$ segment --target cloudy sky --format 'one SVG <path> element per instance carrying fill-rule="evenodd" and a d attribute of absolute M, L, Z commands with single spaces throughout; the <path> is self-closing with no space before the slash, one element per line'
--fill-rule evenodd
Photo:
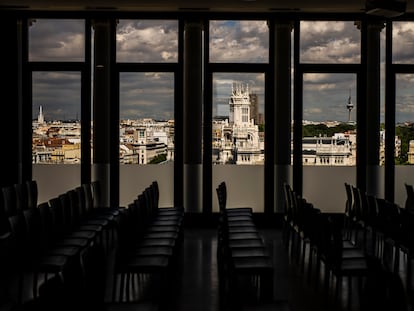
<path fill-rule="evenodd" d="M 177 21 L 121 20 L 118 25 L 117 36 L 117 62 L 150 62 L 173 63 L 177 61 L 178 25 Z M 174 77 L 171 73 L 122 73 L 120 77 L 120 118 L 131 119 L 151 117 L 157 119 L 168 119 L 173 117 L 174 95 L 173 91 Z M 219 63 L 224 62 L 235 62 L 267 63 L 269 58 L 268 52 L 269 38 L 267 23 L 263 21 L 210 21 L 210 61 Z M 301 22 L 301 34 L 300 61 L 306 63 L 360 63 L 360 32 L 353 22 L 312 22 Z M 356 101 L 356 76 L 352 74 L 305 74 L 304 79 L 304 119 L 316 121 L 333 120 L 348 121 L 347 101 L 350 94 L 354 105 L 359 105 Z M 84 61 L 84 25 L 82 21 L 70 20 L 37 20 L 31 26 L 29 32 L 29 60 L 34 61 Z M 33 74 L 33 117 L 37 116 L 39 106 L 42 104 L 46 120 L 59 119 L 72 119 L 80 116 L 80 74 L 69 72 L 39 72 Z M 226 106 L 232 83 L 237 82 L 248 84 L 251 92 L 258 94 L 263 113 L 264 75 L 259 73 L 240 74 L 218 73 L 213 75 L 213 114 L 223 115 L 228 111 Z M 396 22 L 394 26 L 393 60 L 397 63 L 414 63 L 414 23 Z M 397 75 L 397 122 L 414 121 L 414 75 Z M 384 107 L 384 93 L 382 85 L 382 107 Z M 382 46 L 384 46 L 384 30 L 382 34 Z M 356 119 L 354 108 L 351 118 Z"/>

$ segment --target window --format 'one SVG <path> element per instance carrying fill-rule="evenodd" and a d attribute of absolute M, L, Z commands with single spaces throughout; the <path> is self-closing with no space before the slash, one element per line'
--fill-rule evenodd
<path fill-rule="evenodd" d="M 39 19 L 31 21 L 28 30 L 28 41 L 32 96 L 31 100 L 32 108 L 32 178 L 38 181 L 39 189 L 39 201 L 45 200 L 79 185 L 81 181 L 81 160 L 84 156 L 82 151 L 89 149 L 89 144 L 85 146 L 82 140 L 82 132 L 88 129 L 81 128 L 82 108 L 82 92 L 91 86 L 81 84 L 85 59 L 85 20 L 65 19 Z M 50 183 L 51 176 L 57 179 L 52 187 L 42 188 Z M 88 161 L 87 157 L 82 161 Z"/>
<path fill-rule="evenodd" d="M 215 73 L 213 76 L 213 106 L 212 135 L 213 139 L 212 146 L 213 164 L 259 165 L 264 164 L 264 74 L 260 73 Z"/>
<path fill-rule="evenodd" d="M 210 21 L 210 36 L 209 40 L 210 44 L 210 62 L 225 63 L 267 63 L 269 56 L 269 31 L 266 21 L 244 21 L 226 20 L 214 21 Z"/>
<path fill-rule="evenodd" d="M 178 21 L 174 20 L 120 20 L 117 29 L 116 42 L 117 40 L 117 62 L 129 62 L 146 63 L 150 62 L 159 63 L 173 63 L 178 61 Z"/>
<path fill-rule="evenodd" d="M 120 80 L 120 163 L 125 164 L 139 164 L 138 157 L 139 150 L 146 155 L 146 164 L 156 164 L 174 161 L 174 73 L 146 72 L 135 72 L 133 73 L 121 73 Z"/>
<path fill-rule="evenodd" d="M 49 62 L 53 61 L 74 62 L 82 62 L 85 58 L 84 54 L 85 48 L 85 22 L 82 20 L 67 20 L 45 19 L 38 19 L 36 20 L 31 20 L 31 25 L 29 28 L 29 61 L 44 61 Z"/>
<path fill-rule="evenodd" d="M 116 59 L 119 71 L 119 91 L 120 137 L 119 152 L 120 172 L 120 204 L 124 205 L 134 199 L 137 189 L 143 189 L 156 179 L 163 194 L 160 202 L 160 206 L 166 205 L 171 206 L 174 200 L 174 176 L 175 130 L 174 109 L 175 103 L 175 75 L 178 69 L 178 20 L 120 20 L 117 25 L 116 36 Z"/>
<path fill-rule="evenodd" d="M 339 63 L 345 64 L 352 63 L 360 63 L 360 31 L 354 21 L 300 21 L 300 61 L 303 63 L 330 63 L 334 64 Z"/>

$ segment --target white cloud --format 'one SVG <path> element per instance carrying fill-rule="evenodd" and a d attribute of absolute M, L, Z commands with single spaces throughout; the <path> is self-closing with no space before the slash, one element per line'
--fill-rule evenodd
<path fill-rule="evenodd" d="M 174 62 L 178 60 L 178 25 L 177 21 L 155 21 L 149 20 L 139 21 L 123 20 L 118 24 L 117 35 L 117 60 L 123 62 Z"/>
<path fill-rule="evenodd" d="M 210 21 L 210 59 L 214 62 L 233 62 L 237 63 L 244 62 L 268 62 L 268 39 L 269 33 L 267 25 L 265 21 Z"/>
<path fill-rule="evenodd" d="M 358 63 L 360 60 L 360 32 L 356 27 L 353 22 L 317 21 L 305 21 L 300 23 L 301 39 L 301 61 L 304 62 L 341 63 Z"/>

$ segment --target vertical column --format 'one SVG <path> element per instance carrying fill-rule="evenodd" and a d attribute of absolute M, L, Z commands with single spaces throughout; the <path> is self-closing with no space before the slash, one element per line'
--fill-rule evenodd
<path fill-rule="evenodd" d="M 284 212 L 284 206 L 283 183 L 286 182 L 290 183 L 291 146 L 291 122 L 292 118 L 291 111 L 291 39 L 292 23 L 289 21 L 281 21 L 275 23 L 275 47 L 274 60 L 275 76 L 274 83 L 275 101 L 274 118 L 275 122 L 274 149 L 275 160 L 274 158 L 275 172 L 274 179 L 276 212 Z"/>
<path fill-rule="evenodd" d="M 3 99 L 3 109 L 4 113 L 0 127 L 3 133 L 10 133 L 3 136 L 3 144 L 15 147 L 9 148 L 2 153 L 3 166 L 8 168 L 2 171 L 0 185 L 4 186 L 19 182 L 23 174 L 23 170 L 27 158 L 23 152 L 29 153 L 31 158 L 31 151 L 25 147 L 27 142 L 30 149 L 31 147 L 31 119 L 25 119 L 30 127 L 23 125 L 23 105 L 22 99 L 23 93 L 21 88 L 22 82 L 22 23 L 15 18 L 12 13 L 7 16 L 7 13 L 1 15 L 0 24 L 0 33 L 1 37 L 6 43 L 2 45 L 0 62 L 4 79 L 0 85 L 0 89 Z"/>
<path fill-rule="evenodd" d="M 110 185 L 110 156 L 111 152 L 110 147 L 110 100 L 111 96 L 110 73 L 110 31 L 111 29 L 109 20 L 95 20 L 93 24 L 94 30 L 94 60 L 93 69 L 94 73 L 93 92 L 93 179 L 100 181 L 102 188 L 102 202 L 103 206 L 109 206 L 110 197 L 109 193 Z"/>
<path fill-rule="evenodd" d="M 202 107 L 203 103 L 202 80 L 203 75 L 202 54 L 202 44 L 203 40 L 202 33 L 203 32 L 202 21 L 198 20 L 186 20 L 184 27 L 184 60 L 183 64 L 184 68 L 184 83 L 183 87 L 184 107 L 183 133 L 184 151 L 184 206 L 187 212 L 200 212 L 202 209 Z"/>
<path fill-rule="evenodd" d="M 366 114 L 366 129 L 365 146 L 358 146 L 364 148 L 365 148 L 366 160 L 366 191 L 368 194 L 377 195 L 379 194 L 379 173 L 380 119 L 380 33 L 384 25 L 382 22 L 373 21 L 375 22 L 368 22 L 366 29 L 366 76 L 366 104 L 365 108 Z"/>

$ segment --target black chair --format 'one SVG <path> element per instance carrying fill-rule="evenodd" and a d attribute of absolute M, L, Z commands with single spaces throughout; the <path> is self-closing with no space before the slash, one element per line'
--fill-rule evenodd
<path fill-rule="evenodd" d="M 156 208 L 158 216 L 159 215 L 177 215 L 181 217 L 185 216 L 184 215 L 184 208 L 175 206 L 171 207 L 160 207 L 159 205 L 159 201 L 160 193 L 159 186 L 157 181 L 153 181 L 150 186 L 152 190 L 154 206 Z"/>
<path fill-rule="evenodd" d="M 96 216 L 102 215 L 113 216 L 108 218 L 111 222 L 119 215 L 119 207 L 103 207 L 101 204 L 99 207 L 98 203 L 102 200 L 99 197 L 101 196 L 100 191 L 100 184 L 97 180 L 93 183 L 85 183 L 80 186 L 84 189 L 83 190 L 84 201 L 86 213 L 93 215 L 98 215 Z M 98 201 L 98 202 L 95 202 L 95 198 Z"/>
<path fill-rule="evenodd" d="M 397 272 L 399 263 L 399 256 L 401 245 L 404 240 L 402 228 L 401 211 L 398 205 L 381 198 L 377 198 L 378 212 L 378 227 L 383 237 L 379 236 L 380 258 L 383 265 L 392 271 Z"/>
<path fill-rule="evenodd" d="M 340 290 L 342 286 L 343 277 L 347 279 L 348 291 L 348 303 L 350 306 L 352 295 L 352 279 L 357 277 L 359 286 L 358 291 L 360 298 L 362 294 L 362 280 L 367 277 L 369 272 L 368 265 L 368 259 L 363 252 L 358 253 L 358 248 L 356 254 L 350 255 L 345 252 L 343 247 L 342 220 L 335 217 L 321 214 L 318 218 L 318 225 L 320 229 L 318 236 L 318 272 L 320 268 L 320 263 L 324 263 L 325 269 L 325 278 L 324 283 L 326 288 L 334 288 L 329 286 L 331 278 L 335 277 L 335 299 L 339 299 Z"/>
<path fill-rule="evenodd" d="M 148 243 L 148 248 L 143 246 L 142 239 L 136 232 L 137 225 L 134 221 L 133 211 L 128 208 L 120 214 L 120 224 L 118 234 L 118 240 L 115 259 L 113 282 L 113 301 L 127 301 L 139 299 L 139 296 L 134 299 L 133 292 L 134 284 L 136 279 L 140 280 L 140 275 L 149 275 L 152 280 L 156 279 L 156 288 L 152 291 L 160 299 L 163 295 L 169 274 L 170 260 L 172 252 L 167 251 L 173 247 L 153 240 L 154 243 Z M 143 287 L 147 284 L 144 279 L 138 285 Z M 143 248 L 147 248 L 145 253 L 140 252 Z M 129 206 L 133 208 L 133 204 Z"/>
<path fill-rule="evenodd" d="M 71 237 L 65 237 L 61 235 L 62 229 L 57 227 L 57 223 L 54 221 L 52 212 L 50 206 L 49 202 L 43 202 L 38 205 L 38 207 L 41 219 L 42 228 L 45 239 L 46 244 L 51 248 L 57 247 L 68 246 L 75 247 L 83 250 L 90 246 L 90 239 Z"/>
<path fill-rule="evenodd" d="M 29 202 L 28 190 L 26 184 L 27 183 L 17 183 L 13 185 L 15 189 L 16 195 L 16 204 L 17 210 L 22 211 L 29 208 Z"/>
<path fill-rule="evenodd" d="M 12 260 L 13 270 L 17 272 L 19 276 L 18 289 L 18 302 L 22 304 L 23 300 L 22 293 L 23 295 L 24 280 L 26 273 L 33 273 L 33 297 L 37 297 L 38 281 L 38 274 L 43 272 L 45 276 L 45 280 L 47 280 L 48 275 L 53 274 L 63 278 L 63 274 L 68 267 L 68 257 L 54 254 L 48 255 L 43 254 L 39 248 L 31 243 L 23 213 L 18 213 L 9 217 L 9 219 L 12 237 Z"/>
<path fill-rule="evenodd" d="M 223 181 L 218 185 L 217 190 L 219 201 L 219 210 L 235 216 L 244 215 L 250 215 L 253 213 L 253 209 L 250 207 L 231 207 L 227 205 L 227 195 L 228 197 L 227 187 L 226 183 Z"/>
<path fill-rule="evenodd" d="M 81 255 L 84 249 L 82 247 L 71 245 L 54 245 L 50 244 L 50 237 L 46 236 L 46 228 L 42 228 L 42 221 L 39 208 L 32 208 L 24 211 L 24 216 L 25 218 L 28 236 L 28 241 L 34 251 L 38 254 L 42 254 L 46 256 L 51 256 L 51 255 L 67 257 L 68 261 L 67 274 L 65 277 L 65 284 L 67 285 L 71 284 L 73 289 L 79 287 L 80 283 L 79 279 L 81 275 Z"/>
<path fill-rule="evenodd" d="M 55 229 L 54 232 L 57 235 L 63 238 L 71 238 L 82 239 L 86 240 L 88 244 L 92 244 L 96 242 L 97 236 L 97 231 L 93 230 L 75 230 L 71 225 L 70 219 L 66 219 L 64 212 L 61 199 L 59 197 L 55 197 L 49 200 L 49 204 L 54 224 L 53 224 Z"/>
<path fill-rule="evenodd" d="M 413 185 L 405 183 L 404 182 L 404 186 L 406 191 L 406 195 L 405 206 L 404 206 L 406 210 L 414 211 L 414 189 Z"/>
<path fill-rule="evenodd" d="M 353 211 L 354 205 L 353 194 L 352 185 L 349 185 L 351 184 L 345 182 L 346 199 L 344 215 L 344 241 L 348 241 L 348 243 L 353 243 L 353 238 L 352 229 L 353 231 L 354 210 Z"/>
<path fill-rule="evenodd" d="M 68 191 L 67 192 L 69 198 L 71 210 L 72 220 L 72 224 L 76 227 L 88 225 L 99 226 L 103 228 L 103 234 L 105 241 L 106 248 L 110 247 L 111 243 L 114 239 L 111 240 L 111 236 L 115 236 L 113 232 L 114 228 L 112 224 L 108 218 L 104 217 L 94 217 L 86 213 L 84 205 L 85 203 L 85 199 L 82 187 L 77 187 Z"/>
<path fill-rule="evenodd" d="M 15 189 L 13 185 L 9 186 L 7 186 L 2 188 L 3 205 L 4 211 L 6 215 L 7 218 L 11 216 L 13 216 L 17 214 L 17 197 Z"/>
<path fill-rule="evenodd" d="M 37 208 L 38 204 L 38 188 L 36 180 L 29 180 L 25 182 L 27 188 L 28 200 L 28 208 Z"/>
<path fill-rule="evenodd" d="M 83 231 L 92 232 L 96 237 L 95 241 L 101 244 L 104 243 L 104 226 L 97 224 L 79 224 L 72 214 L 72 210 L 70 196 L 69 192 L 61 194 L 57 197 L 60 199 L 61 205 L 63 212 L 63 218 L 65 219 L 65 223 L 69 231 Z"/>
<path fill-rule="evenodd" d="M 290 240 L 291 236 L 291 232 L 292 226 L 291 228 L 292 214 L 292 203 L 291 192 L 292 192 L 291 188 L 289 184 L 285 182 L 283 185 L 284 203 L 283 223 L 282 236 L 283 241 L 285 246 L 288 247 L 289 245 Z"/>
<path fill-rule="evenodd" d="M 268 252 L 263 238 L 259 233 L 257 229 L 251 232 L 230 232 L 227 212 L 222 214 L 219 221 L 218 234 L 217 255 L 219 274 L 220 288 L 223 294 L 230 298 L 231 304 L 238 304 L 239 300 L 235 298 L 240 294 L 241 278 L 252 280 L 256 281 L 248 284 L 257 290 L 256 298 L 260 300 L 271 300 L 273 296 L 273 264 Z M 234 219 L 231 223 L 238 223 Z M 238 220 L 243 223 L 246 220 Z M 255 225 L 251 221 L 250 225 Z"/>

